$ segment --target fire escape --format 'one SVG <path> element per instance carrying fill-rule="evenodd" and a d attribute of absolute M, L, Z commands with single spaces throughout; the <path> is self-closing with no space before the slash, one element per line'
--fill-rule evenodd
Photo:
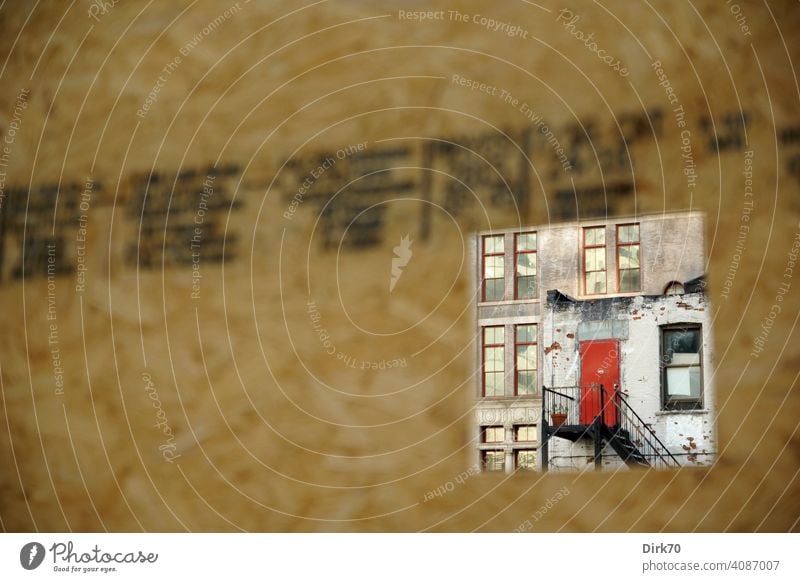
<path fill-rule="evenodd" d="M 613 390 L 605 389 L 602 384 L 595 385 L 552 388 L 543 387 L 542 423 L 542 442 L 540 449 L 543 471 L 549 470 L 549 443 L 553 436 L 575 442 L 586 439 L 594 441 L 594 461 L 596 470 L 602 466 L 602 452 L 606 443 L 630 467 L 677 468 L 680 464 L 658 437 L 627 402 L 625 396 L 615 384 Z"/>

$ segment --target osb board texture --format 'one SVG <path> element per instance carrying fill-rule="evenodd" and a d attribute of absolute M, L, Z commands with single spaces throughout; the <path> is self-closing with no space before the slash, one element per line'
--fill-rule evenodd
<path fill-rule="evenodd" d="M 420 22 L 399 18 L 403 3 L 334 0 L 303 4 L 271 2 L 223 2 L 122 2 L 114 4 L 5 2 L 0 11 L 0 131 L 12 138 L 5 161 L 0 368 L 3 420 L 0 432 L 0 517 L 5 531 L 475 531 L 797 531 L 799 514 L 798 280 L 785 272 L 798 230 L 798 86 L 796 75 L 800 13 L 795 2 L 604 2 L 573 2 L 568 8 L 580 18 L 569 29 L 560 3 L 518 1 L 429 3 L 444 19 Z M 475 229 L 689 208 L 704 210 L 715 343 L 719 461 L 710 469 L 462 477 L 474 461 L 471 427 L 475 376 L 474 292 L 464 240 Z M 157 249 L 189 244 L 164 228 L 166 208 L 142 218 L 134 177 L 155 170 L 168 183 L 176 173 L 216 163 L 236 166 L 217 216 L 218 241 L 233 233 L 223 260 L 200 252 L 200 298 L 192 298 L 192 264 L 163 259 Z M 386 211 L 341 205 L 333 230 L 323 236 L 322 205 L 304 197 L 290 219 L 283 216 L 318 155 L 366 141 L 366 153 L 406 148 L 385 163 L 388 188 L 363 196 Z M 85 289 L 76 291 L 77 271 L 46 279 L 47 258 L 30 243 L 25 278 L 14 275 L 26 234 L 42 240 L 56 232 L 58 265 L 78 265 L 78 217 L 86 214 Z M 544 119 L 560 145 L 581 156 L 582 164 L 566 170 L 555 158 L 553 144 L 516 147 L 525 129 L 542 130 L 521 111 L 523 102 Z M 411 237 L 413 254 L 391 294 L 388 288 L 394 247 L 405 234 Z M 500 136 L 499 154 L 453 161 L 459 148 L 481 147 Z M 144 224 L 158 224 L 149 264 L 135 250 Z M 619 139 L 625 113 L 645 119 L 629 148 Z M 306 305 L 313 300 L 336 353 L 329 355 Z M 344 172 L 323 176 L 324 188 L 357 189 Z M 454 74 L 499 88 L 493 95 L 453 83 Z M 671 105 L 652 62 L 659 61 L 680 102 Z M 361 371 L 361 362 L 404 359 L 405 367 Z M 88 211 L 75 210 L 87 179 L 93 184 Z M 627 77 L 600 60 L 595 48 L 623 63 Z M 491 160 L 510 185 L 506 193 L 486 165 Z M 602 185 L 633 184 L 627 192 L 603 195 Z M 148 110 L 137 116 L 161 76 L 163 83 Z M 752 160 L 752 197 L 745 195 L 747 160 Z M 476 189 L 447 198 L 457 180 Z M 200 200 L 198 186 L 190 195 L 189 224 Z M 574 186 L 580 193 L 580 211 L 563 191 Z M 475 14 L 508 24 L 492 31 Z M 460 145 L 431 150 L 431 140 L 450 140 Z M 687 115 L 683 129 L 672 111 L 679 104 Z M 361 245 L 347 238 L 367 231 Z M 520 101 L 503 102 L 499 89 Z"/>

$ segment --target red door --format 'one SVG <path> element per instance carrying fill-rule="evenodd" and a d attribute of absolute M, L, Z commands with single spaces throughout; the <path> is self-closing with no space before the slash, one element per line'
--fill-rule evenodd
<path fill-rule="evenodd" d="M 620 380 L 619 359 L 619 340 L 595 340 L 580 342 L 581 372 L 581 396 L 580 419 L 581 424 L 591 424 L 601 410 L 601 402 L 605 404 L 604 422 L 612 427 L 618 423 L 617 409 L 610 400 L 614 394 L 614 386 L 619 384 Z M 603 393 L 601 398 L 601 384 Z"/>

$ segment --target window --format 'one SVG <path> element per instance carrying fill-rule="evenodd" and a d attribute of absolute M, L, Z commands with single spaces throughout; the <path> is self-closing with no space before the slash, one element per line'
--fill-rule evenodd
<path fill-rule="evenodd" d="M 504 235 L 497 236 L 486 236 L 482 238 L 483 250 L 483 284 L 482 297 L 483 301 L 501 301 L 504 297 L 505 286 L 504 277 Z"/>
<path fill-rule="evenodd" d="M 617 225 L 617 266 L 618 272 L 619 292 L 628 292 L 639 291 L 641 287 L 639 224 Z"/>
<path fill-rule="evenodd" d="M 515 299 L 532 299 L 536 297 L 537 291 L 536 279 L 537 267 L 537 233 L 522 233 L 515 235 Z"/>
<path fill-rule="evenodd" d="M 492 426 L 488 427 L 483 427 L 482 432 L 482 442 L 487 443 L 502 443 L 504 440 L 504 433 L 505 429 L 501 426 Z"/>
<path fill-rule="evenodd" d="M 505 391 L 504 388 L 504 326 L 483 327 L 483 396 L 503 396 Z"/>
<path fill-rule="evenodd" d="M 677 281 L 672 281 L 666 285 L 664 292 L 665 295 L 677 295 L 685 293 L 685 288 L 683 284 Z"/>
<path fill-rule="evenodd" d="M 515 463 L 516 469 L 520 470 L 535 471 L 536 469 L 536 452 L 533 450 L 517 450 L 515 453 Z"/>
<path fill-rule="evenodd" d="M 505 453 L 501 450 L 486 450 L 481 452 L 481 458 L 484 471 L 504 471 L 505 461 Z"/>
<path fill-rule="evenodd" d="M 518 442 L 532 442 L 537 440 L 537 429 L 536 425 L 519 425 L 514 427 L 514 440 Z"/>
<path fill-rule="evenodd" d="M 663 403 L 665 409 L 693 409 L 702 407 L 702 334 L 700 326 L 696 325 L 662 327 L 662 364 L 663 370 L 662 377 Z"/>
<path fill-rule="evenodd" d="M 533 324 L 515 325 L 515 343 L 516 365 L 515 395 L 534 395 L 538 393 L 537 374 L 537 326 Z"/>
<path fill-rule="evenodd" d="M 599 227 L 584 228 L 584 276 L 585 294 L 589 295 L 606 293 L 606 260 L 605 227 Z"/>

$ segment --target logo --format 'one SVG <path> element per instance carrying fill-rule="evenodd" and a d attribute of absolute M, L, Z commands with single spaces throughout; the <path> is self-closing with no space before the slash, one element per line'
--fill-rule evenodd
<path fill-rule="evenodd" d="M 391 276 L 389 284 L 389 291 L 392 292 L 402 274 L 402 270 L 409 262 L 413 254 L 410 248 L 413 241 L 409 239 L 409 235 L 406 235 L 400 239 L 400 245 L 393 247 L 394 255 L 391 264 Z"/>
<path fill-rule="evenodd" d="M 33 570 L 40 566 L 45 557 L 45 549 L 43 545 L 37 542 L 29 542 L 23 546 L 20 552 L 20 562 L 23 568 L 27 570 Z"/>

